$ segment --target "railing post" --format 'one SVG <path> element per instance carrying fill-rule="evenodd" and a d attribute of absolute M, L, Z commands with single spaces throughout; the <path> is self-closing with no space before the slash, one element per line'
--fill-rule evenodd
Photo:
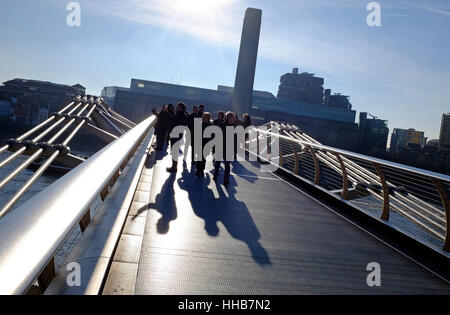
<path fill-rule="evenodd" d="M 283 155 L 283 151 L 281 145 L 278 145 L 279 157 L 279 165 L 281 168 L 284 164 Z"/>
<path fill-rule="evenodd" d="M 38 278 L 38 283 L 42 291 L 43 292 L 49 285 L 55 276 L 56 272 L 55 271 L 54 257 L 53 257 L 46 266 Z"/>
<path fill-rule="evenodd" d="M 292 141 L 289 141 L 289 143 L 292 149 L 294 155 L 295 161 L 294 172 L 295 174 L 299 174 L 299 157 L 297 152 Z"/>
<path fill-rule="evenodd" d="M 101 196 L 102 201 L 105 201 L 106 198 L 109 193 L 109 182 L 103 189 L 100 194 Z"/>
<path fill-rule="evenodd" d="M 118 178 L 119 178 L 121 174 L 121 170 L 120 169 L 118 170 L 117 171 L 114 175 L 113 177 L 114 181 L 115 182 L 116 182 Z"/>
<path fill-rule="evenodd" d="M 316 185 L 320 185 L 320 164 L 315 151 L 316 150 L 311 147 L 312 146 L 306 145 L 310 152 L 314 161 L 315 169 L 315 177 L 314 182 Z"/>
<path fill-rule="evenodd" d="M 389 219 L 390 203 L 389 192 L 389 188 L 386 181 L 384 174 L 379 164 L 372 162 L 372 164 L 376 171 L 379 177 L 381 183 L 383 194 L 383 209 L 381 218 L 384 220 L 388 221 Z"/>
<path fill-rule="evenodd" d="M 342 173 L 343 180 L 342 197 L 344 199 L 348 200 L 349 196 L 348 185 L 348 177 L 345 165 L 341 157 L 338 153 L 333 153 L 337 159 L 340 165 Z"/>
<path fill-rule="evenodd" d="M 446 226 L 444 242 L 443 249 L 446 251 L 450 251 L 450 230 L 449 232 L 450 224 L 450 204 L 448 195 L 446 189 L 440 180 L 434 179 L 432 179 L 433 182 L 440 195 L 444 210 L 446 219 Z"/>
<path fill-rule="evenodd" d="M 258 131 L 257 133 L 256 139 L 257 145 L 257 156 L 259 159 L 260 153 L 260 145 Z"/>
<path fill-rule="evenodd" d="M 91 218 L 90 209 L 88 209 L 85 214 L 82 218 L 79 223 L 80 230 L 83 232 L 84 232 L 90 223 L 91 222 Z"/>

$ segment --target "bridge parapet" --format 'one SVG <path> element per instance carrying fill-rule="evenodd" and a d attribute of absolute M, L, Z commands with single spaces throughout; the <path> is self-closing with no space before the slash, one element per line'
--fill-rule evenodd
<path fill-rule="evenodd" d="M 43 146 L 43 155 L 51 158 L 56 151 L 59 158 L 67 145 L 79 129 L 85 126 L 105 139 L 109 139 L 112 143 L 27 202 L 11 211 L 9 207 L 1 209 L 3 216 L 0 220 L 0 280 L 0 293 L 11 294 L 26 293 L 37 280 L 42 290 L 46 289 L 55 275 L 54 255 L 78 224 L 84 232 L 91 221 L 91 206 L 95 200 L 101 199 L 106 208 L 113 202 L 116 212 L 105 209 L 100 215 L 110 216 L 116 229 L 99 228 L 100 232 L 120 234 L 114 220 L 123 215 L 120 209 L 127 209 L 126 200 L 133 189 L 128 183 L 134 182 L 139 170 L 138 164 L 142 162 L 142 148 L 146 149 L 150 142 L 156 117 L 152 116 L 137 126 L 114 112 L 99 100 L 91 98 L 78 98 L 61 111 L 59 115 L 54 115 L 42 126 L 55 122 L 42 133 L 46 135 L 61 125 L 53 140 L 69 129 L 68 123 L 77 125 L 66 140 L 52 147 L 54 141 L 49 141 L 50 148 Z M 417 229 L 426 233 L 425 241 L 427 245 L 449 257 L 449 205 L 448 194 L 450 183 L 449 176 L 402 165 L 323 145 L 304 133 L 295 125 L 272 122 L 269 129 L 257 128 L 257 155 L 261 160 L 271 164 L 359 209 L 373 208 L 373 212 L 386 224 L 397 223 L 399 217 L 404 218 L 402 231 L 416 235 Z M 0 149 L 33 156 L 41 147 L 35 148 L 26 142 L 28 137 L 40 129 L 36 127 L 31 131 Z M 122 193 L 111 193 L 116 181 L 121 181 L 128 189 Z M 91 246 L 78 251 L 81 260 L 87 257 L 93 258 Z M 93 286 L 85 287 L 83 293 L 98 294 L 100 281 Z M 98 259 L 106 255 L 102 247 L 94 248 Z M 135 165 L 128 175 L 124 170 L 131 164 Z M 88 122 L 91 115 L 96 126 Z M 265 158 L 268 152 L 275 158 Z M 47 162 L 39 174 L 52 162 Z M 104 245 L 111 251 L 114 245 Z M 103 240 L 107 237 L 103 233 L 99 239 Z M 9 163 L 7 158 L 0 166 Z M 90 276 L 95 279 L 95 269 Z M 116 204 L 117 195 L 122 196 Z"/>
<path fill-rule="evenodd" d="M 376 213 L 385 222 L 391 222 L 400 227 L 402 231 L 424 240 L 428 246 L 435 248 L 440 247 L 446 253 L 450 252 L 450 204 L 449 200 L 450 176 L 420 169 L 323 145 L 303 132 L 299 127 L 287 123 L 271 122 L 263 128 L 257 128 L 258 136 L 257 155 L 258 157 L 331 194 L 340 196 L 342 200 L 360 208 L 370 209 L 372 213 Z M 267 143 L 261 147 L 260 143 L 266 139 Z M 278 145 L 274 145 L 275 140 L 279 141 Z M 265 157 L 269 151 L 271 157 Z"/>
<path fill-rule="evenodd" d="M 25 294 L 37 280 L 43 291 L 55 275 L 54 256 L 78 223 L 83 231 L 90 222 L 90 207 L 99 196 L 104 201 L 130 160 L 146 138 L 148 139 L 156 122 L 156 117 L 152 116 L 133 128 L 132 123 L 123 119 L 123 125 L 127 125 L 130 129 L 126 133 L 41 192 L 11 211 L 9 207 L 1 209 L 3 216 L 0 220 L 0 237 L 2 241 L 0 245 L 0 294 Z M 88 117 L 93 113 L 101 101 L 97 101 L 92 98 L 82 101 L 78 98 L 64 109 L 61 113 L 72 107 L 72 112 L 81 107 L 83 111 L 89 108 Z M 63 143 L 67 144 L 87 120 L 80 120 L 77 126 Z M 51 164 L 53 160 L 48 159 L 33 177 L 39 176 Z M 48 121 L 35 131 L 55 120 L 55 116 L 51 116 Z M 33 133 L 29 133 L 17 139 L 23 140 Z M 69 122 L 75 122 L 76 118 L 70 118 Z M 61 129 L 57 134 L 62 134 L 65 130 Z M 10 149 L 5 146 L 3 150 Z"/>

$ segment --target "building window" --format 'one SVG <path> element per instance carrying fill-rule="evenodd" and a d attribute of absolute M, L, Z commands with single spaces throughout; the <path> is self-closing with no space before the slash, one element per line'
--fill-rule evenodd
<path fill-rule="evenodd" d="M 137 87 L 138 85 L 138 88 L 145 88 L 145 84 L 143 83 L 138 83 Z"/>

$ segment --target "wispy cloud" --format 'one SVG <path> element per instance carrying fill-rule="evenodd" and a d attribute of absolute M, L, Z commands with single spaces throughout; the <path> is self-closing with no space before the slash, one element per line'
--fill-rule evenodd
<path fill-rule="evenodd" d="M 314 71 L 322 75 L 328 74 L 337 77 L 363 77 L 380 85 L 412 85 L 421 80 L 423 73 L 430 72 L 405 56 L 393 51 L 386 50 L 381 43 L 376 43 L 352 36 L 331 36 L 327 39 L 319 38 L 310 34 L 310 30 L 306 29 L 302 32 L 298 32 L 299 25 L 292 21 L 284 21 L 282 17 L 264 14 L 263 9 L 263 25 L 260 44 L 260 57 L 267 58 L 286 65 L 289 69 L 292 65 L 299 65 L 306 70 Z M 111 14 L 136 22 L 157 27 L 168 32 L 175 32 L 230 49 L 238 49 L 243 16 L 245 9 L 249 3 L 238 0 L 154 0 L 150 1 L 132 0 L 99 0 L 93 2 L 96 7 Z M 287 5 L 292 8 L 295 6 L 304 8 L 328 4 L 342 8 L 350 8 L 361 7 L 361 1 L 349 0 L 337 3 L 333 0 L 327 0 L 312 4 L 310 1 L 294 1 L 288 0 Z M 427 81 L 427 86 L 441 86 L 441 76 L 429 76 L 436 79 L 436 83 L 432 78 Z M 325 28 L 325 25 L 311 23 L 310 27 Z M 332 28 L 326 31 L 333 32 Z"/>
<path fill-rule="evenodd" d="M 136 22 L 157 27 L 170 32 L 176 32 L 190 36 L 197 39 L 224 45 L 233 45 L 239 41 L 239 32 L 238 27 L 232 27 L 239 19 L 233 10 L 233 6 L 239 0 L 216 0 L 212 1 L 206 0 L 154 0 L 150 1 L 132 0 L 100 0 L 90 4 L 100 10 L 116 16 Z"/>
<path fill-rule="evenodd" d="M 418 8 L 422 9 L 442 15 L 449 16 L 450 16 L 450 12 L 448 11 L 443 10 L 430 7 L 421 5 L 412 4 L 406 3 L 407 5 Z"/>
<path fill-rule="evenodd" d="M 400 14 L 386 13 L 382 13 L 383 16 L 389 16 L 402 17 L 406 17 L 409 15 L 405 14 Z"/>

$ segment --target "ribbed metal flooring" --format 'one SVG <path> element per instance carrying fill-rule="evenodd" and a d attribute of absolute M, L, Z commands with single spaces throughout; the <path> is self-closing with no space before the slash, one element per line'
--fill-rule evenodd
<path fill-rule="evenodd" d="M 223 176 L 216 183 L 208 172 L 204 179 L 198 179 L 190 171 L 190 166 L 180 167 L 177 175 L 171 175 L 164 170 L 172 161 L 168 155 L 157 160 L 154 170 L 148 206 L 144 204 L 136 214 L 140 216 L 147 215 L 136 277 L 135 294 L 330 294 L 414 294 L 418 293 L 435 294 L 450 294 L 450 285 L 339 216 L 301 192 L 269 173 L 260 172 L 257 165 L 248 162 L 234 163 L 232 167 L 233 176 L 229 187 L 222 186 Z M 368 287 L 366 282 L 368 262 L 378 262 L 381 266 L 381 287 Z"/>

